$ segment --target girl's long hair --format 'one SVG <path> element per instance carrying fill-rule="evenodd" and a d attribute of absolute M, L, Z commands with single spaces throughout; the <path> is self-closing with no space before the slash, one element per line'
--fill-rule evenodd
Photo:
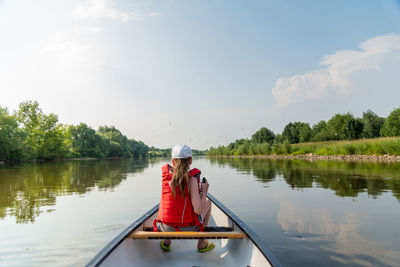
<path fill-rule="evenodd" d="M 190 158 L 185 158 L 183 159 L 172 159 L 175 163 L 173 170 L 171 184 L 172 194 L 173 198 L 175 198 L 176 192 L 176 187 L 178 187 L 180 192 L 183 197 L 186 197 L 185 190 L 185 185 L 187 185 L 189 174 Z"/>

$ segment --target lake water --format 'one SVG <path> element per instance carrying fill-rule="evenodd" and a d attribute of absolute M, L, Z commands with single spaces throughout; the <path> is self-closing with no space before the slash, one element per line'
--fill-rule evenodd
<path fill-rule="evenodd" d="M 286 266 L 400 266 L 400 163 L 352 163 L 344 162 L 223 158 L 195 158 L 192 166 L 200 169 L 210 182 L 210 192 L 249 226 L 265 243 L 280 261 Z M 84 265 L 114 237 L 158 202 L 160 195 L 160 168 L 168 159 L 151 160 L 109 160 L 73 161 L 12 165 L 0 165 L 0 266 L 47 266 Z"/>

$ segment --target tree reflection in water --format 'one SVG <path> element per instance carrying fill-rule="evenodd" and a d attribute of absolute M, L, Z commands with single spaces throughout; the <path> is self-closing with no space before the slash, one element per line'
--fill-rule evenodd
<path fill-rule="evenodd" d="M 65 195 L 76 194 L 83 194 L 95 188 L 99 190 L 111 190 L 120 184 L 122 180 L 126 179 L 127 173 L 133 173 L 142 172 L 148 165 L 147 160 L 101 160 L 79 161 L 71 161 L 40 163 L 35 163 L 0 167 L 0 220 L 6 216 L 16 216 L 16 223 L 33 223 L 36 217 L 40 215 L 43 211 L 42 206 L 54 206 L 56 202 L 56 197 Z"/>
<path fill-rule="evenodd" d="M 400 165 L 396 163 L 364 162 L 328 161 L 286 160 L 277 160 L 253 158 L 242 158 L 212 157 L 210 160 L 211 164 L 221 166 L 229 166 L 242 172 L 251 173 L 261 182 L 266 183 L 273 181 L 278 177 L 282 176 L 288 185 L 295 189 L 301 189 L 315 186 L 333 190 L 336 195 L 343 197 L 357 197 L 360 192 L 366 192 L 375 199 L 382 193 L 386 191 L 391 191 L 394 196 L 400 201 Z"/>

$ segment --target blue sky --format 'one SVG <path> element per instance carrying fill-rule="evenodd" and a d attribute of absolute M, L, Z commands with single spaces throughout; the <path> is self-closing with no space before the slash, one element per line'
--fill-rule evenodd
<path fill-rule="evenodd" d="M 57 113 L 60 123 L 71 124 L 86 123 L 95 129 L 102 124 L 114 125 L 130 138 L 141 140 L 147 144 L 162 148 L 181 143 L 202 149 L 221 144 L 225 145 L 236 139 L 249 137 L 261 127 L 267 127 L 279 133 L 288 122 L 303 121 L 313 124 L 328 119 L 337 113 L 351 112 L 356 116 L 361 116 L 363 111 L 370 109 L 385 117 L 395 108 L 399 107 L 400 91 L 400 2 L 392 0 L 372 1 L 365 0 L 327 1 L 139 1 L 106 0 L 76 1 L 58 0 L 18 1 L 2 0 L 0 4 L 0 105 L 14 111 L 23 100 L 38 100 L 45 113 Z"/>

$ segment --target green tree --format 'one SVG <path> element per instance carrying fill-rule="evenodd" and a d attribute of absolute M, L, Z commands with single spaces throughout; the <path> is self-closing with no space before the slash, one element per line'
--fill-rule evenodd
<path fill-rule="evenodd" d="M 256 132 L 252 135 L 251 142 L 256 143 L 263 143 L 265 142 L 272 143 L 274 139 L 275 135 L 272 131 L 264 127 L 262 127 Z"/>
<path fill-rule="evenodd" d="M 63 129 L 57 124 L 58 120 L 58 116 L 52 113 L 47 115 L 42 112 L 37 101 L 25 101 L 20 104 L 17 114 L 17 120 L 23 124 L 23 130 L 26 136 L 25 140 L 25 144 L 29 158 L 36 159 L 47 159 L 60 158 L 65 156 L 66 150 L 63 140 Z"/>
<path fill-rule="evenodd" d="M 127 157 L 131 156 L 127 137 L 123 135 L 120 131 L 113 126 L 110 127 L 106 126 L 100 126 L 98 130 L 98 133 L 105 141 L 107 149 L 106 150 L 106 156 L 111 157 Z"/>
<path fill-rule="evenodd" d="M 9 114 L 7 109 L 0 106 L 0 161 L 18 161 L 24 159 L 24 148 L 23 144 L 24 138 L 23 132 L 19 129 L 17 120 L 15 116 Z"/>
<path fill-rule="evenodd" d="M 80 157 L 103 157 L 105 152 L 104 149 L 104 141 L 101 136 L 97 134 L 95 130 L 83 123 L 78 124 L 80 125 L 70 127 L 69 130 L 71 136 L 72 142 L 72 147 L 74 152 Z"/>
<path fill-rule="evenodd" d="M 362 120 L 364 127 L 362 133 L 362 137 L 367 138 L 372 138 L 379 137 L 380 135 L 381 127 L 382 129 L 385 119 L 381 117 L 380 117 L 372 111 L 368 109 L 368 111 L 363 113 Z"/>
<path fill-rule="evenodd" d="M 329 137 L 327 129 L 327 123 L 323 120 L 322 120 L 317 124 L 313 125 L 311 133 L 311 140 L 316 141 L 324 141 L 329 140 Z"/>
<path fill-rule="evenodd" d="M 353 119 L 355 120 L 350 120 L 348 123 L 349 135 L 349 139 L 353 140 L 361 138 L 364 126 L 362 119 L 358 118 Z"/>
<path fill-rule="evenodd" d="M 273 144 L 282 144 L 284 141 L 285 140 L 281 134 L 276 134 L 275 137 Z"/>
<path fill-rule="evenodd" d="M 288 155 L 289 154 L 290 154 L 292 149 L 291 146 L 290 142 L 286 139 L 283 144 L 282 147 L 282 149 L 283 153 Z"/>
<path fill-rule="evenodd" d="M 67 158 L 71 158 L 76 157 L 79 155 L 74 150 L 73 146 L 73 142 L 71 132 L 71 128 L 75 126 L 71 125 L 67 125 L 61 124 L 60 123 L 59 128 L 62 133 L 63 139 L 63 145 L 65 148 L 65 157 Z"/>
<path fill-rule="evenodd" d="M 337 114 L 330 119 L 327 123 L 327 133 L 330 140 L 347 140 L 356 139 L 360 138 L 363 130 L 363 125 L 361 119 L 355 119 L 351 113 L 344 114 Z"/>
<path fill-rule="evenodd" d="M 249 142 L 246 142 L 240 145 L 239 146 L 237 150 L 238 154 L 241 155 L 248 155 L 249 153 L 249 146 L 250 148 Z"/>
<path fill-rule="evenodd" d="M 293 122 L 295 123 L 290 123 L 286 125 L 282 133 L 282 137 L 286 140 L 288 140 L 291 144 L 310 141 L 311 137 L 311 129 L 308 123 L 300 122 Z"/>
<path fill-rule="evenodd" d="M 301 123 L 299 132 L 299 136 L 300 140 L 299 141 L 300 143 L 307 142 L 311 141 L 312 134 L 312 130 L 309 124 L 307 123 Z"/>
<path fill-rule="evenodd" d="M 276 137 L 272 146 L 272 152 L 278 155 L 282 154 L 283 152 L 282 142 L 279 142 Z M 286 141 L 288 142 L 289 141 L 285 140 Z"/>
<path fill-rule="evenodd" d="M 66 148 L 64 145 L 64 141 L 63 130 L 61 126 L 57 124 L 58 120 L 58 116 L 52 113 L 48 115 L 42 114 L 39 120 L 40 141 L 38 144 L 38 158 L 41 159 L 46 159 L 46 160 L 65 157 L 66 153 Z"/>
<path fill-rule="evenodd" d="M 149 147 L 142 142 L 141 141 L 137 141 L 133 139 L 129 139 L 128 141 L 129 149 L 131 155 L 136 158 L 143 158 L 147 157 L 148 151 L 149 151 Z"/>
<path fill-rule="evenodd" d="M 238 149 L 240 145 L 242 145 L 248 143 L 249 141 L 245 139 L 239 139 L 235 141 L 233 145 L 234 147 L 234 149 Z"/>
<path fill-rule="evenodd" d="M 269 155 L 271 152 L 271 145 L 268 143 L 264 143 L 260 145 L 260 151 L 262 155 Z"/>
<path fill-rule="evenodd" d="M 228 148 L 229 147 L 224 147 L 223 150 L 223 155 L 232 155 L 234 151 Z"/>
<path fill-rule="evenodd" d="M 257 155 L 258 153 L 257 145 L 254 143 L 250 143 L 248 149 L 248 155 Z"/>
<path fill-rule="evenodd" d="M 400 108 L 393 110 L 385 121 L 381 130 L 381 135 L 384 136 L 400 136 Z"/>
<path fill-rule="evenodd" d="M 17 118 L 19 122 L 23 124 L 25 129 L 27 129 L 31 131 L 37 127 L 39 123 L 39 119 L 42 113 L 42 111 L 39 107 L 39 103 L 36 101 L 27 101 L 20 103 L 18 112 L 17 114 Z"/>

